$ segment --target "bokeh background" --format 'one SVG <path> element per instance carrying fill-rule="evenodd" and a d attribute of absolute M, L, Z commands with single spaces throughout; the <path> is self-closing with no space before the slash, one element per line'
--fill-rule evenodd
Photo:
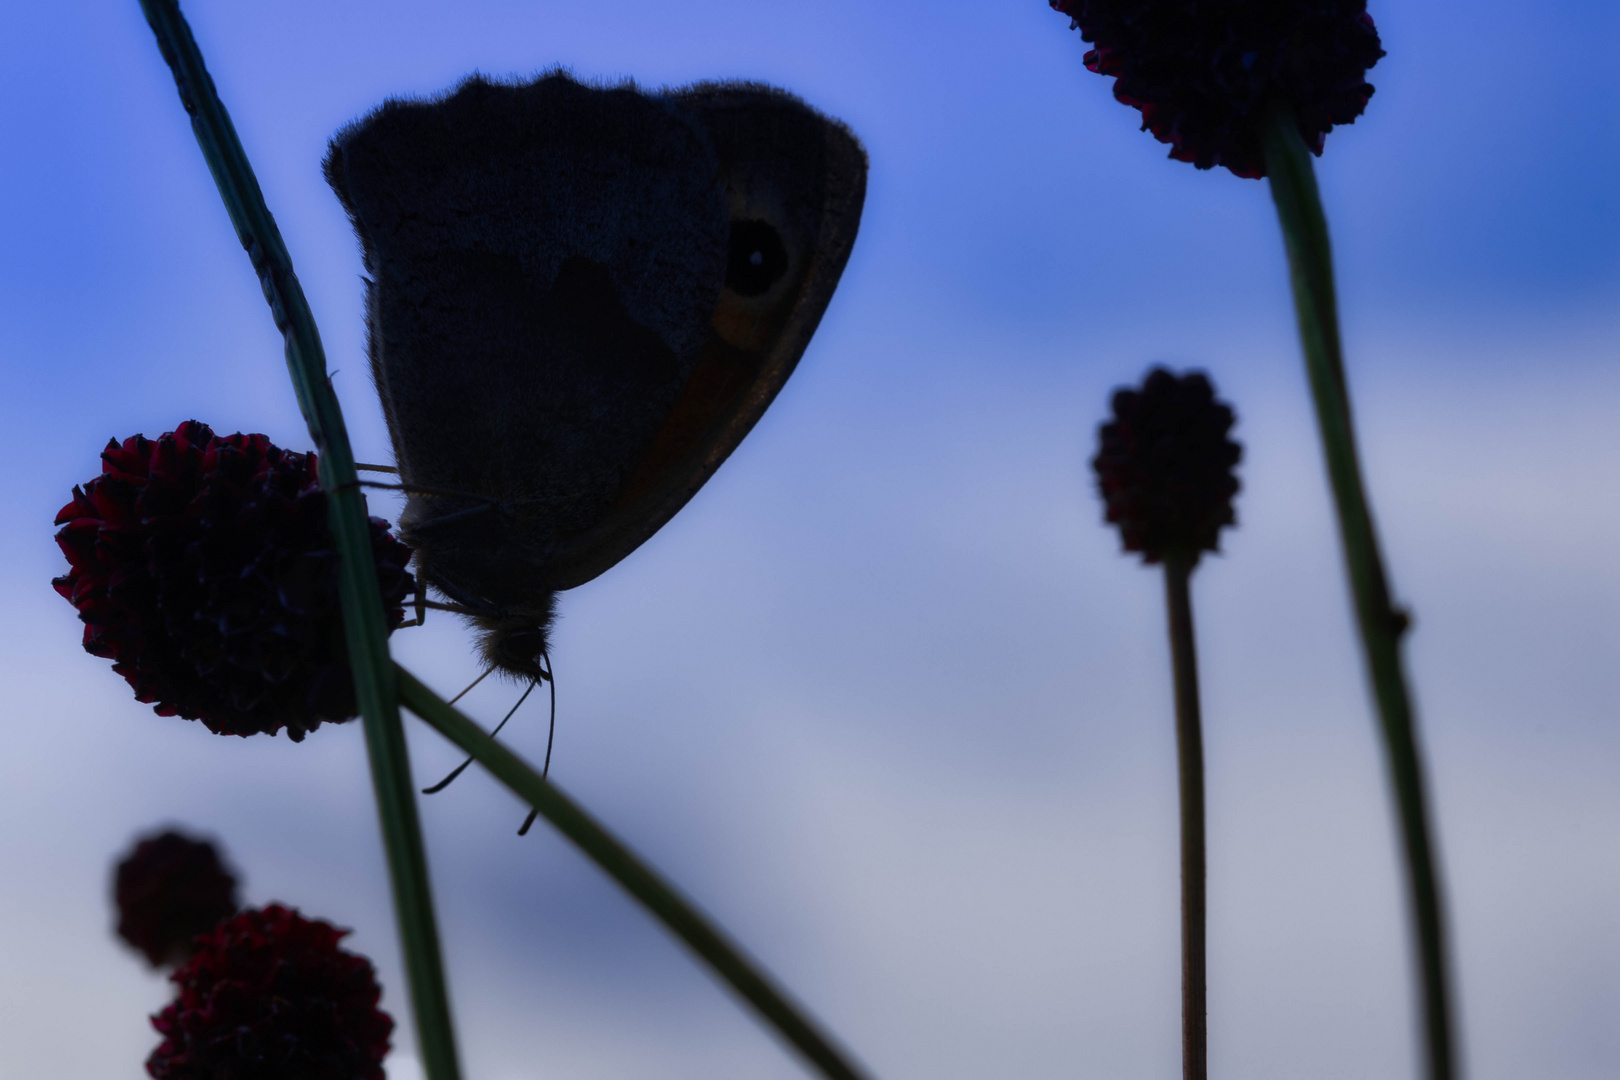
<path fill-rule="evenodd" d="M 1207 369 L 1241 416 L 1241 525 L 1194 578 L 1207 710 L 1213 1075 L 1331 1080 L 1415 1074 L 1413 1003 L 1392 826 L 1292 324 L 1280 241 L 1265 185 L 1174 163 L 1080 63 L 1084 45 L 1042 1 L 541 2 L 193 2 L 186 9 L 310 294 L 360 457 L 387 460 L 387 439 L 364 365 L 358 248 L 317 167 L 330 134 L 389 95 L 438 93 L 470 71 L 523 76 L 560 62 L 584 76 L 664 85 L 736 76 L 780 83 L 853 126 L 871 153 L 870 192 L 855 256 L 799 371 L 750 439 L 679 517 L 625 563 L 565 597 L 554 657 L 560 681 L 555 777 L 716 914 L 883 1078 L 1168 1078 L 1178 1071 L 1175 766 L 1159 575 L 1122 556 L 1101 518 L 1087 463 L 1110 390 L 1158 362 Z M 1620 376 L 1619 7 L 1605 0 L 1374 0 L 1387 50 L 1368 115 L 1331 135 L 1319 168 L 1337 248 L 1348 355 L 1372 490 L 1399 594 L 1417 614 L 1410 651 L 1451 900 L 1467 1063 L 1473 1080 L 1594 1080 L 1620 1075 Z M 167 986 L 110 934 L 109 862 L 136 834 L 173 821 L 220 838 L 257 903 L 277 898 L 354 929 L 351 945 L 377 959 L 393 1015 L 408 1020 L 359 725 L 324 728 L 306 741 L 225 739 L 137 704 L 106 663 L 78 650 L 79 623 L 47 583 L 63 569 L 50 520 L 110 436 L 160 433 L 189 417 L 307 447 L 271 322 L 134 0 L 12 4 L 0 46 L 0 411 L 7 436 L 0 668 L 7 689 L 0 773 L 0 1074 L 138 1078 Z M 469 1078 L 795 1077 L 801 1068 L 670 940 L 543 824 L 521 841 L 519 803 L 474 769 L 423 807 Z M 448 693 L 476 673 L 463 629 L 444 616 L 395 638 L 403 661 Z M 412 752 L 424 783 L 458 760 L 448 744 L 413 722 Z M 531 704 L 508 730 L 523 753 L 542 753 L 545 711 Z M 493 721 L 517 691 L 486 683 L 469 707 Z M 419 1077 L 406 1022 L 389 1074 Z"/>

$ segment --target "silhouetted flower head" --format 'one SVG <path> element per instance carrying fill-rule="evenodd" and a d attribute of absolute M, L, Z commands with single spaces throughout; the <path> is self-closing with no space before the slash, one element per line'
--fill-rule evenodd
<path fill-rule="evenodd" d="M 1181 552 L 1195 562 L 1203 551 L 1217 551 L 1220 528 L 1236 523 L 1232 501 L 1240 486 L 1232 471 L 1242 455 L 1242 447 L 1227 436 L 1235 421 L 1231 408 L 1217 399 L 1208 378 L 1198 371 L 1178 376 L 1161 367 L 1152 369 L 1140 389 L 1122 388 L 1112 398 L 1113 419 L 1099 427 L 1099 449 L 1092 463 L 1106 508 L 1105 519 L 1120 528 L 1124 550 L 1141 553 L 1145 563 L 1161 562 L 1168 552 Z"/>
<path fill-rule="evenodd" d="M 192 839 L 172 830 L 142 839 L 115 868 L 114 896 L 118 914 L 117 932 L 124 941 L 144 953 L 153 967 L 179 963 L 190 955 L 193 939 L 237 910 L 236 879 L 223 864 L 212 843 Z"/>
<path fill-rule="evenodd" d="M 153 441 L 141 436 L 110 442 L 102 454 L 102 474 L 81 487 L 57 516 L 57 540 L 72 569 L 52 584 L 80 613 L 85 651 L 111 659 L 142 702 L 155 703 L 157 713 L 200 720 L 218 734 L 274 734 L 284 726 L 295 742 L 324 721 L 344 721 L 358 712 L 343 636 L 337 584 L 337 557 L 327 527 L 327 500 L 316 479 L 316 455 L 284 451 L 259 434 L 218 437 L 204 424 L 191 421 Z M 411 551 L 391 536 L 385 522 L 371 518 L 371 544 L 391 630 L 403 620 L 402 602 L 415 584 L 405 568 Z"/>
<path fill-rule="evenodd" d="M 177 989 L 176 997 L 151 1023 L 165 1039 L 150 1055 L 145 1066 L 153 1080 L 384 1080 L 383 1066 L 394 1021 L 377 1007 L 381 993 L 370 961 L 338 947 L 346 932 L 278 905 L 239 913 L 198 939 L 196 954 L 170 977 Z"/>
<path fill-rule="evenodd" d="M 1221 164 L 1240 177 L 1257 178 L 1266 174 L 1260 128 L 1263 110 L 1273 96 L 1292 104 L 1307 146 L 1320 155 L 1326 133 L 1335 125 L 1351 123 L 1362 113 L 1374 90 L 1364 75 L 1384 53 L 1364 0 L 1049 0 L 1094 47 L 1083 58 L 1091 71 L 1115 77 L 1115 99 L 1142 111 L 1144 128 L 1172 147 L 1170 157 L 1207 169 Z"/>

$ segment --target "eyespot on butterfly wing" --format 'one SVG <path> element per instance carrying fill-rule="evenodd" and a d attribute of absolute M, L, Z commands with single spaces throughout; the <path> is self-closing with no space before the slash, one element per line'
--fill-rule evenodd
<path fill-rule="evenodd" d="M 597 89 L 557 72 L 521 85 L 472 78 L 436 102 L 391 101 L 335 136 L 323 168 L 358 233 L 366 272 L 370 362 L 408 499 L 399 524 L 425 582 L 472 615 L 488 662 L 521 678 L 537 677 L 557 591 L 584 584 L 626 557 L 683 507 L 751 429 L 796 366 L 829 301 L 853 246 L 865 191 L 866 155 L 850 131 L 783 91 L 752 83 L 714 83 L 653 95 L 628 85 Z"/>

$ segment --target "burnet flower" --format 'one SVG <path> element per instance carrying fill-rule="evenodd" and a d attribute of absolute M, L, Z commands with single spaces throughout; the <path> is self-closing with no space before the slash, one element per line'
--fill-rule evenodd
<path fill-rule="evenodd" d="M 1106 520 L 1119 528 L 1124 550 L 1141 554 L 1144 562 L 1163 564 L 1176 720 L 1178 790 L 1181 824 L 1182 1042 L 1183 1076 L 1191 1080 L 1207 1078 L 1206 883 L 1202 727 L 1190 580 L 1203 552 L 1217 550 L 1220 530 L 1235 523 L 1232 501 L 1240 486 L 1232 471 L 1243 451 L 1229 436 L 1235 419 L 1231 408 L 1217 399 L 1208 377 L 1198 371 L 1180 375 L 1156 366 L 1138 388 L 1121 388 L 1112 395 L 1112 418 L 1099 428 L 1099 448 L 1092 462 L 1106 509 Z"/>
<path fill-rule="evenodd" d="M 1142 111 L 1144 129 L 1171 146 L 1170 156 L 1205 169 L 1219 165 L 1246 179 L 1267 175 L 1260 131 L 1264 109 L 1273 98 L 1290 103 L 1307 146 L 1320 155 L 1329 129 L 1360 117 L 1374 90 L 1364 75 L 1385 54 L 1364 0 L 1049 0 L 1094 47 L 1083 58 L 1089 70 L 1115 78 L 1115 99 Z"/>
<path fill-rule="evenodd" d="M 156 1080 L 384 1080 L 383 1061 L 388 1052 L 393 1020 L 378 1008 L 380 990 L 370 961 L 339 947 L 348 932 L 275 904 L 239 913 L 199 938 L 194 956 L 170 976 L 177 995 L 151 1022 L 165 1040 L 150 1054 L 145 1068 Z"/>
<path fill-rule="evenodd" d="M 337 558 L 327 527 L 327 499 L 317 480 L 315 455 L 281 450 L 262 434 L 215 435 L 206 425 L 190 420 L 155 440 L 135 436 L 105 448 L 101 475 L 74 490 L 73 499 L 57 514 L 57 540 L 72 569 L 52 584 L 80 613 L 85 651 L 111 660 L 142 702 L 153 703 L 158 713 L 199 720 L 217 734 L 274 734 L 284 727 L 295 742 L 324 721 L 344 721 L 358 712 L 345 647 L 337 584 Z M 403 621 L 402 603 L 415 584 L 406 569 L 411 552 L 373 517 L 370 540 L 391 629 Z"/>
<path fill-rule="evenodd" d="M 1218 551 L 1219 530 L 1235 523 L 1233 499 L 1241 486 L 1232 469 L 1242 457 L 1241 446 L 1228 437 L 1235 420 L 1231 408 L 1218 400 L 1207 377 L 1197 371 L 1178 376 L 1159 366 L 1150 371 L 1140 388 L 1121 388 L 1112 397 L 1113 418 L 1099 429 L 1099 448 L 1092 462 L 1108 521 L 1118 527 L 1125 551 L 1140 553 L 1146 563 L 1159 563 L 1171 552 L 1179 552 L 1195 563 L 1203 551 Z"/>
<path fill-rule="evenodd" d="M 114 877 L 114 900 L 118 915 L 117 932 L 125 942 L 142 952 L 154 967 L 177 964 L 189 957 L 194 938 L 237 911 L 237 881 L 211 843 L 168 830 L 142 839 L 116 866 Z"/>

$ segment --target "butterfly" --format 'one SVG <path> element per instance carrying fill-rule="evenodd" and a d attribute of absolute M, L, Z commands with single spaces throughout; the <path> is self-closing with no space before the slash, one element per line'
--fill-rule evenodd
<path fill-rule="evenodd" d="M 555 71 L 526 84 L 497 83 L 475 75 L 439 101 L 389 101 L 333 138 L 323 169 L 358 233 L 366 272 L 369 355 L 407 501 L 399 520 L 420 578 L 476 624 L 487 664 L 524 679 L 542 680 L 556 593 L 592 580 L 641 545 L 689 500 L 747 434 L 791 374 L 825 310 L 853 247 L 865 193 L 866 153 L 850 131 L 782 90 L 755 83 L 708 83 L 656 94 L 627 85 L 593 88 Z"/>

